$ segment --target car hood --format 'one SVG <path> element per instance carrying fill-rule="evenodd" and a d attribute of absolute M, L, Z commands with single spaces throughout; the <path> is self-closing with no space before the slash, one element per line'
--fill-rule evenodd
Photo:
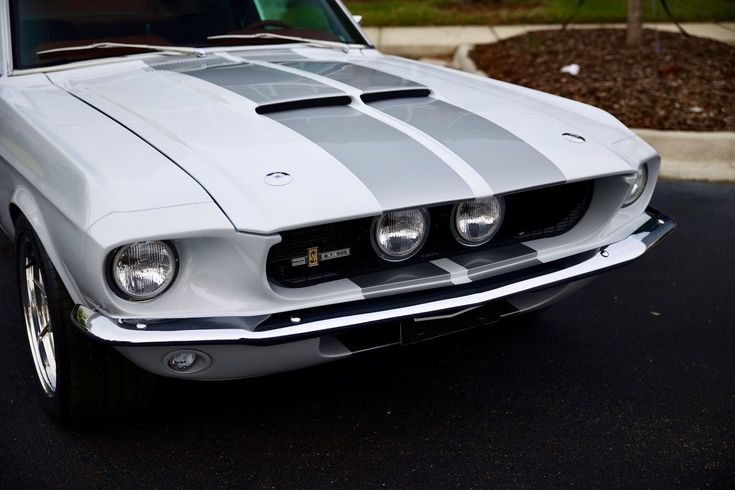
<path fill-rule="evenodd" d="M 160 57 L 69 70 L 48 74 L 53 83 L 122 124 L 178 165 L 207 191 L 238 230 L 266 234 L 285 229 L 371 215 L 393 209 L 436 204 L 633 171 L 642 160 L 656 154 L 609 114 L 563 99 L 450 70 L 382 55 L 374 50 L 350 52 L 312 48 L 246 50 L 208 55 L 202 58 Z M 161 181 L 161 192 L 176 192 Z"/>

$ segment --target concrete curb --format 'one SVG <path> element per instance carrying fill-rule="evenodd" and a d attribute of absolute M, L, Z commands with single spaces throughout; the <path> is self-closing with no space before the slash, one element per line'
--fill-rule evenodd
<path fill-rule="evenodd" d="M 735 132 L 709 132 L 667 131 L 648 129 L 633 129 L 634 132 L 657 150 L 662 158 L 661 177 L 670 179 L 735 182 Z M 479 70 L 469 54 L 475 45 L 463 44 L 457 48 L 451 62 L 446 65 L 462 71 L 484 76 L 488 75 Z"/>
<path fill-rule="evenodd" d="M 685 180 L 720 181 L 735 182 L 735 132 L 703 132 L 681 131 L 664 131 L 648 129 L 633 129 L 637 134 L 652 146 L 662 155 L 662 166 L 661 175 L 665 178 Z"/>
<path fill-rule="evenodd" d="M 473 60 L 470 56 L 470 52 L 474 48 L 474 44 L 462 44 L 456 50 L 449 66 L 456 69 L 478 75 L 487 77 L 487 74 L 478 68 Z"/>
<path fill-rule="evenodd" d="M 492 43 L 535 30 L 559 29 L 561 25 L 535 24 L 534 25 L 464 26 L 389 27 L 370 27 L 363 29 L 378 49 L 385 53 L 417 58 L 422 57 L 450 57 L 460 45 Z M 692 35 L 735 45 L 735 23 L 683 23 L 683 27 Z M 569 29 L 616 28 L 625 28 L 625 24 L 570 24 Z M 646 28 L 669 32 L 677 32 L 677 27 L 670 23 L 645 23 Z"/>

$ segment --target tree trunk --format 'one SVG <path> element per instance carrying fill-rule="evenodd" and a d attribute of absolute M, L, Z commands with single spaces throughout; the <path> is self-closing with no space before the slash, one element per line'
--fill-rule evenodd
<path fill-rule="evenodd" d="M 643 31 L 642 12 L 642 0 L 628 0 L 627 34 L 627 46 L 636 46 L 641 44 Z"/>

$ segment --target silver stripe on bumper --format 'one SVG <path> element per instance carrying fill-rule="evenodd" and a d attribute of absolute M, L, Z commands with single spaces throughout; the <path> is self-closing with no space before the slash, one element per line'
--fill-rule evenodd
<path fill-rule="evenodd" d="M 499 287 L 476 293 L 418 304 L 364 313 L 359 313 L 301 323 L 286 327 L 263 331 L 252 331 L 239 328 L 212 328 L 212 319 L 209 319 L 207 328 L 197 328 L 197 320 L 181 321 L 191 327 L 172 330 L 155 330 L 153 326 L 143 329 L 136 329 L 134 325 L 123 324 L 77 304 L 72 313 L 72 320 L 83 331 L 100 341 L 117 345 L 162 345 L 237 343 L 251 344 L 282 343 L 307 337 L 325 335 L 344 328 L 402 318 L 421 316 L 431 313 L 478 305 L 518 294 L 580 279 L 626 263 L 641 256 L 674 229 L 676 223 L 668 217 L 656 213 L 639 230 L 624 240 L 611 244 L 589 259 L 564 269 L 540 275 Z"/>

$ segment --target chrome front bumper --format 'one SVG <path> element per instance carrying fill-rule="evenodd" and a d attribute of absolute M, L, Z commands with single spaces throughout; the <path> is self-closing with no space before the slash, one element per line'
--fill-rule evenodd
<path fill-rule="evenodd" d="M 437 297 L 429 292 L 412 303 L 387 303 L 383 301 L 371 309 L 368 300 L 357 302 L 354 307 L 340 305 L 331 312 L 326 307 L 312 314 L 295 313 L 286 321 L 266 329 L 247 329 L 237 326 L 237 319 L 192 319 L 153 324 L 117 321 L 83 306 L 75 306 L 72 315 L 73 321 L 82 331 L 100 341 L 120 347 L 169 346 L 232 344 L 255 346 L 270 346 L 318 338 L 367 325 L 408 318 L 423 317 L 444 312 L 452 312 L 491 302 L 580 280 L 626 263 L 641 256 L 675 228 L 675 221 L 649 207 L 650 219 L 634 233 L 625 239 L 589 253 L 584 258 L 568 266 L 552 263 L 537 275 L 501 282 L 494 280 L 482 289 L 464 290 L 458 285 L 454 296 Z"/>

